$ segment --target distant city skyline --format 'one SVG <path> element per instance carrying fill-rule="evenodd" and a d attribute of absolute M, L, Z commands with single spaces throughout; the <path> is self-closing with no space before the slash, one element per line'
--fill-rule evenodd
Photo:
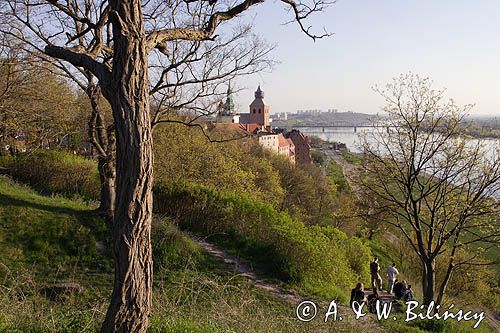
<path fill-rule="evenodd" d="M 247 110 L 258 84 L 266 93 L 266 99 L 270 105 L 271 113 L 292 112 L 302 109 L 333 109 L 373 114 L 381 111 L 383 100 L 371 88 L 376 85 L 383 86 L 401 73 L 411 72 L 433 79 L 435 89 L 446 88 L 446 98 L 452 98 L 460 105 L 471 103 L 475 105 L 470 115 L 485 115 L 500 116 L 500 19 L 500 0 L 467 1 L 463 0 L 431 0 L 409 1 L 387 0 L 339 0 L 324 12 L 312 17 L 309 23 L 313 31 L 322 32 L 324 27 L 334 35 L 314 42 L 302 33 L 295 23 L 283 24 L 292 18 L 280 2 L 266 2 L 256 7 L 246 18 L 254 22 L 256 32 L 272 44 L 278 43 L 271 56 L 281 62 L 272 73 L 261 73 L 235 80 L 234 84 L 241 88 L 249 88 L 235 94 L 235 102 L 243 112 Z"/>

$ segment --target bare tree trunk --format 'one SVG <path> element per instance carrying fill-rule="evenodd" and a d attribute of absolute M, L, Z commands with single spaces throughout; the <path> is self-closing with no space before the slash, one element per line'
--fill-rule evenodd
<path fill-rule="evenodd" d="M 99 210 L 105 217 L 106 221 L 109 226 L 113 225 L 114 214 L 115 208 L 115 200 L 116 196 L 115 187 L 115 176 L 116 178 L 114 153 L 104 156 L 98 156 L 98 170 L 99 172 L 101 189 L 100 194 L 100 203 Z"/>
<path fill-rule="evenodd" d="M 141 2 L 137 0 L 114 0 L 109 2 L 112 9 L 111 18 L 113 25 L 114 47 L 113 68 L 111 81 L 113 85 L 105 93 L 111 105 L 115 122 L 116 140 L 116 201 L 113 236 L 115 259 L 115 281 L 111 300 L 101 332 L 145 332 L 148 326 L 148 319 L 151 309 L 153 272 L 152 265 L 152 253 L 150 236 L 152 213 L 153 155 L 150 116 L 147 56 L 141 6 Z"/>
<path fill-rule="evenodd" d="M 100 181 L 100 205 L 98 209 L 104 216 L 110 228 L 113 222 L 115 206 L 115 179 L 116 175 L 115 162 L 115 148 L 116 150 L 114 127 L 113 125 L 106 127 L 99 103 L 101 94 L 99 88 L 90 83 L 87 90 L 87 94 L 90 100 L 92 111 L 88 126 L 88 134 L 89 140 L 93 145 L 97 152 L 98 158 L 98 169 Z"/>
<path fill-rule="evenodd" d="M 455 251 L 456 253 L 456 248 L 454 245 L 453 248 L 451 252 L 447 270 L 442 282 L 440 285 L 438 292 L 438 296 L 437 298 L 436 305 L 440 305 L 444 296 L 445 292 L 453 271 L 455 267 L 454 261 Z M 458 238 L 458 237 L 457 235 L 455 239 L 455 245 Z"/>
<path fill-rule="evenodd" d="M 435 259 L 429 259 L 425 258 L 427 259 L 423 259 L 424 266 L 423 275 L 423 291 L 424 305 L 428 305 L 434 300 L 435 286 Z"/>
<path fill-rule="evenodd" d="M 368 232 L 368 240 L 372 240 L 375 233 L 375 232 L 371 227 Z"/>

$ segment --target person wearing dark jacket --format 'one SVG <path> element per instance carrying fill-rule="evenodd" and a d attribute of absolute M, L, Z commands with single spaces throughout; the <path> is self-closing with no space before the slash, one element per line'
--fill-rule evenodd
<path fill-rule="evenodd" d="M 370 264 L 371 280 L 372 288 L 376 288 L 379 290 L 383 289 L 382 288 L 382 279 L 379 273 L 380 269 L 377 256 L 376 258 L 375 256 L 373 260 Z"/>
<path fill-rule="evenodd" d="M 403 296 L 406 289 L 406 283 L 405 281 L 401 282 L 400 281 L 396 281 L 395 285 L 394 283 L 393 291 L 397 299 L 401 299 Z"/>
<path fill-rule="evenodd" d="M 377 301 L 381 301 L 381 295 L 379 291 L 377 288 L 373 288 L 373 293 L 369 295 L 368 294 L 367 301 L 368 308 L 371 313 L 375 313 L 376 311 L 376 303 Z"/>
<path fill-rule="evenodd" d="M 351 290 L 350 304 L 351 308 L 354 301 L 355 301 L 359 304 L 363 304 L 361 303 L 365 302 L 365 296 L 363 284 L 359 282 L 354 289 Z"/>

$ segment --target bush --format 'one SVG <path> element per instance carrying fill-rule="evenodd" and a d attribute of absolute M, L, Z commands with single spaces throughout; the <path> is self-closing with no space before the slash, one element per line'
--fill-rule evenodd
<path fill-rule="evenodd" d="M 327 170 L 327 176 L 336 184 L 338 192 L 346 192 L 350 190 L 350 188 L 346 178 L 345 178 L 342 167 L 336 162 L 333 160 L 331 160 Z"/>
<path fill-rule="evenodd" d="M 342 151 L 341 149 L 341 154 L 345 161 L 346 161 L 351 164 L 357 164 L 361 163 L 361 159 L 359 155 L 355 153 L 352 153 L 345 149 L 343 149 Z"/>
<path fill-rule="evenodd" d="M 169 124 L 155 130 L 154 136 L 155 142 L 155 180 L 166 183 L 191 182 L 215 187 L 219 189 L 237 192 L 243 192 L 254 198 L 260 198 L 276 207 L 282 203 L 285 193 L 280 184 L 280 174 L 273 166 L 269 159 L 267 154 L 254 138 L 248 138 L 214 144 L 207 139 L 202 131 L 196 128 L 187 131 L 184 125 L 176 124 Z M 239 136 L 243 134 L 224 130 L 215 129 L 208 134 L 214 138 L 229 138 L 235 135 Z"/>
<path fill-rule="evenodd" d="M 165 214 L 177 220 L 182 227 L 206 235 L 213 235 L 213 240 L 233 250 L 257 263 L 271 275 L 287 282 L 295 283 L 316 294 L 349 289 L 359 280 L 368 281 L 368 271 L 366 267 L 371 255 L 369 249 L 357 239 L 349 237 L 339 230 L 332 227 L 308 227 L 298 220 L 292 218 L 284 212 L 278 212 L 270 205 L 245 196 L 227 192 L 218 192 L 208 187 L 197 185 L 160 185 L 155 187 L 155 209 L 158 213 Z M 347 297 L 346 293 L 336 294 L 344 302 Z M 324 296 L 332 297 L 332 293 Z"/>
<path fill-rule="evenodd" d="M 323 165 L 327 158 L 325 153 L 317 150 L 312 150 L 311 153 L 311 157 L 312 159 L 316 164 Z"/>
<path fill-rule="evenodd" d="M 153 262 L 155 266 L 155 271 L 160 271 L 170 269 L 180 269 L 193 266 L 202 263 L 207 259 L 204 253 L 198 245 L 185 235 L 174 225 L 172 221 L 165 219 L 153 219 L 152 232 Z"/>
<path fill-rule="evenodd" d="M 49 150 L 41 150 L 33 153 L 22 155 L 14 159 L 2 159 L 2 164 L 15 179 L 28 183 L 33 187 L 42 192 L 54 194 L 55 193 L 70 196 L 78 195 L 90 199 L 98 199 L 100 190 L 100 182 L 96 163 L 92 161 L 68 152 Z"/>

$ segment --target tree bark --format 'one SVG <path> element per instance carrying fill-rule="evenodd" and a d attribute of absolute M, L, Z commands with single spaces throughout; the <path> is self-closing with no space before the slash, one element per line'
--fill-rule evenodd
<path fill-rule="evenodd" d="M 438 296 L 437 298 L 436 305 L 440 305 L 441 304 L 449 282 L 453 271 L 455 267 L 454 258 L 456 251 L 456 246 L 453 246 L 447 268 L 446 273 L 441 284 L 440 285 L 438 292 Z M 455 239 L 455 245 L 458 239 L 458 234 Z"/>
<path fill-rule="evenodd" d="M 115 187 L 115 166 L 114 153 L 104 156 L 98 156 L 98 168 L 100 179 L 101 190 L 100 191 L 100 205 L 98 209 L 104 216 L 108 225 L 112 227 L 113 223 L 115 207 L 115 200 L 116 196 Z"/>
<path fill-rule="evenodd" d="M 148 319 L 151 309 L 153 271 L 152 266 L 152 253 L 150 237 L 152 214 L 153 155 L 150 119 L 148 68 L 145 35 L 142 19 L 141 0 L 114 0 L 109 2 L 112 10 L 110 18 L 113 24 L 114 48 L 113 66 L 110 89 L 104 92 L 112 107 L 115 124 L 116 142 L 116 202 L 113 229 L 113 237 L 115 260 L 115 281 L 111 300 L 101 332 L 145 332 L 148 326 Z"/>
<path fill-rule="evenodd" d="M 427 259 L 423 259 L 423 295 L 424 301 L 423 299 L 425 305 L 429 305 L 434 299 L 435 287 L 435 259 L 429 259 L 425 258 Z"/>
<path fill-rule="evenodd" d="M 106 126 L 100 107 L 100 99 L 101 93 L 99 87 L 90 83 L 87 89 L 87 94 L 91 104 L 92 111 L 88 126 L 88 134 L 89 140 L 97 151 L 98 161 L 98 169 L 100 181 L 100 204 L 98 211 L 103 214 L 108 225 L 112 227 L 114 216 L 116 191 L 115 193 L 115 180 L 116 176 L 115 161 L 115 148 L 116 150 L 114 129 L 114 125 Z"/>

